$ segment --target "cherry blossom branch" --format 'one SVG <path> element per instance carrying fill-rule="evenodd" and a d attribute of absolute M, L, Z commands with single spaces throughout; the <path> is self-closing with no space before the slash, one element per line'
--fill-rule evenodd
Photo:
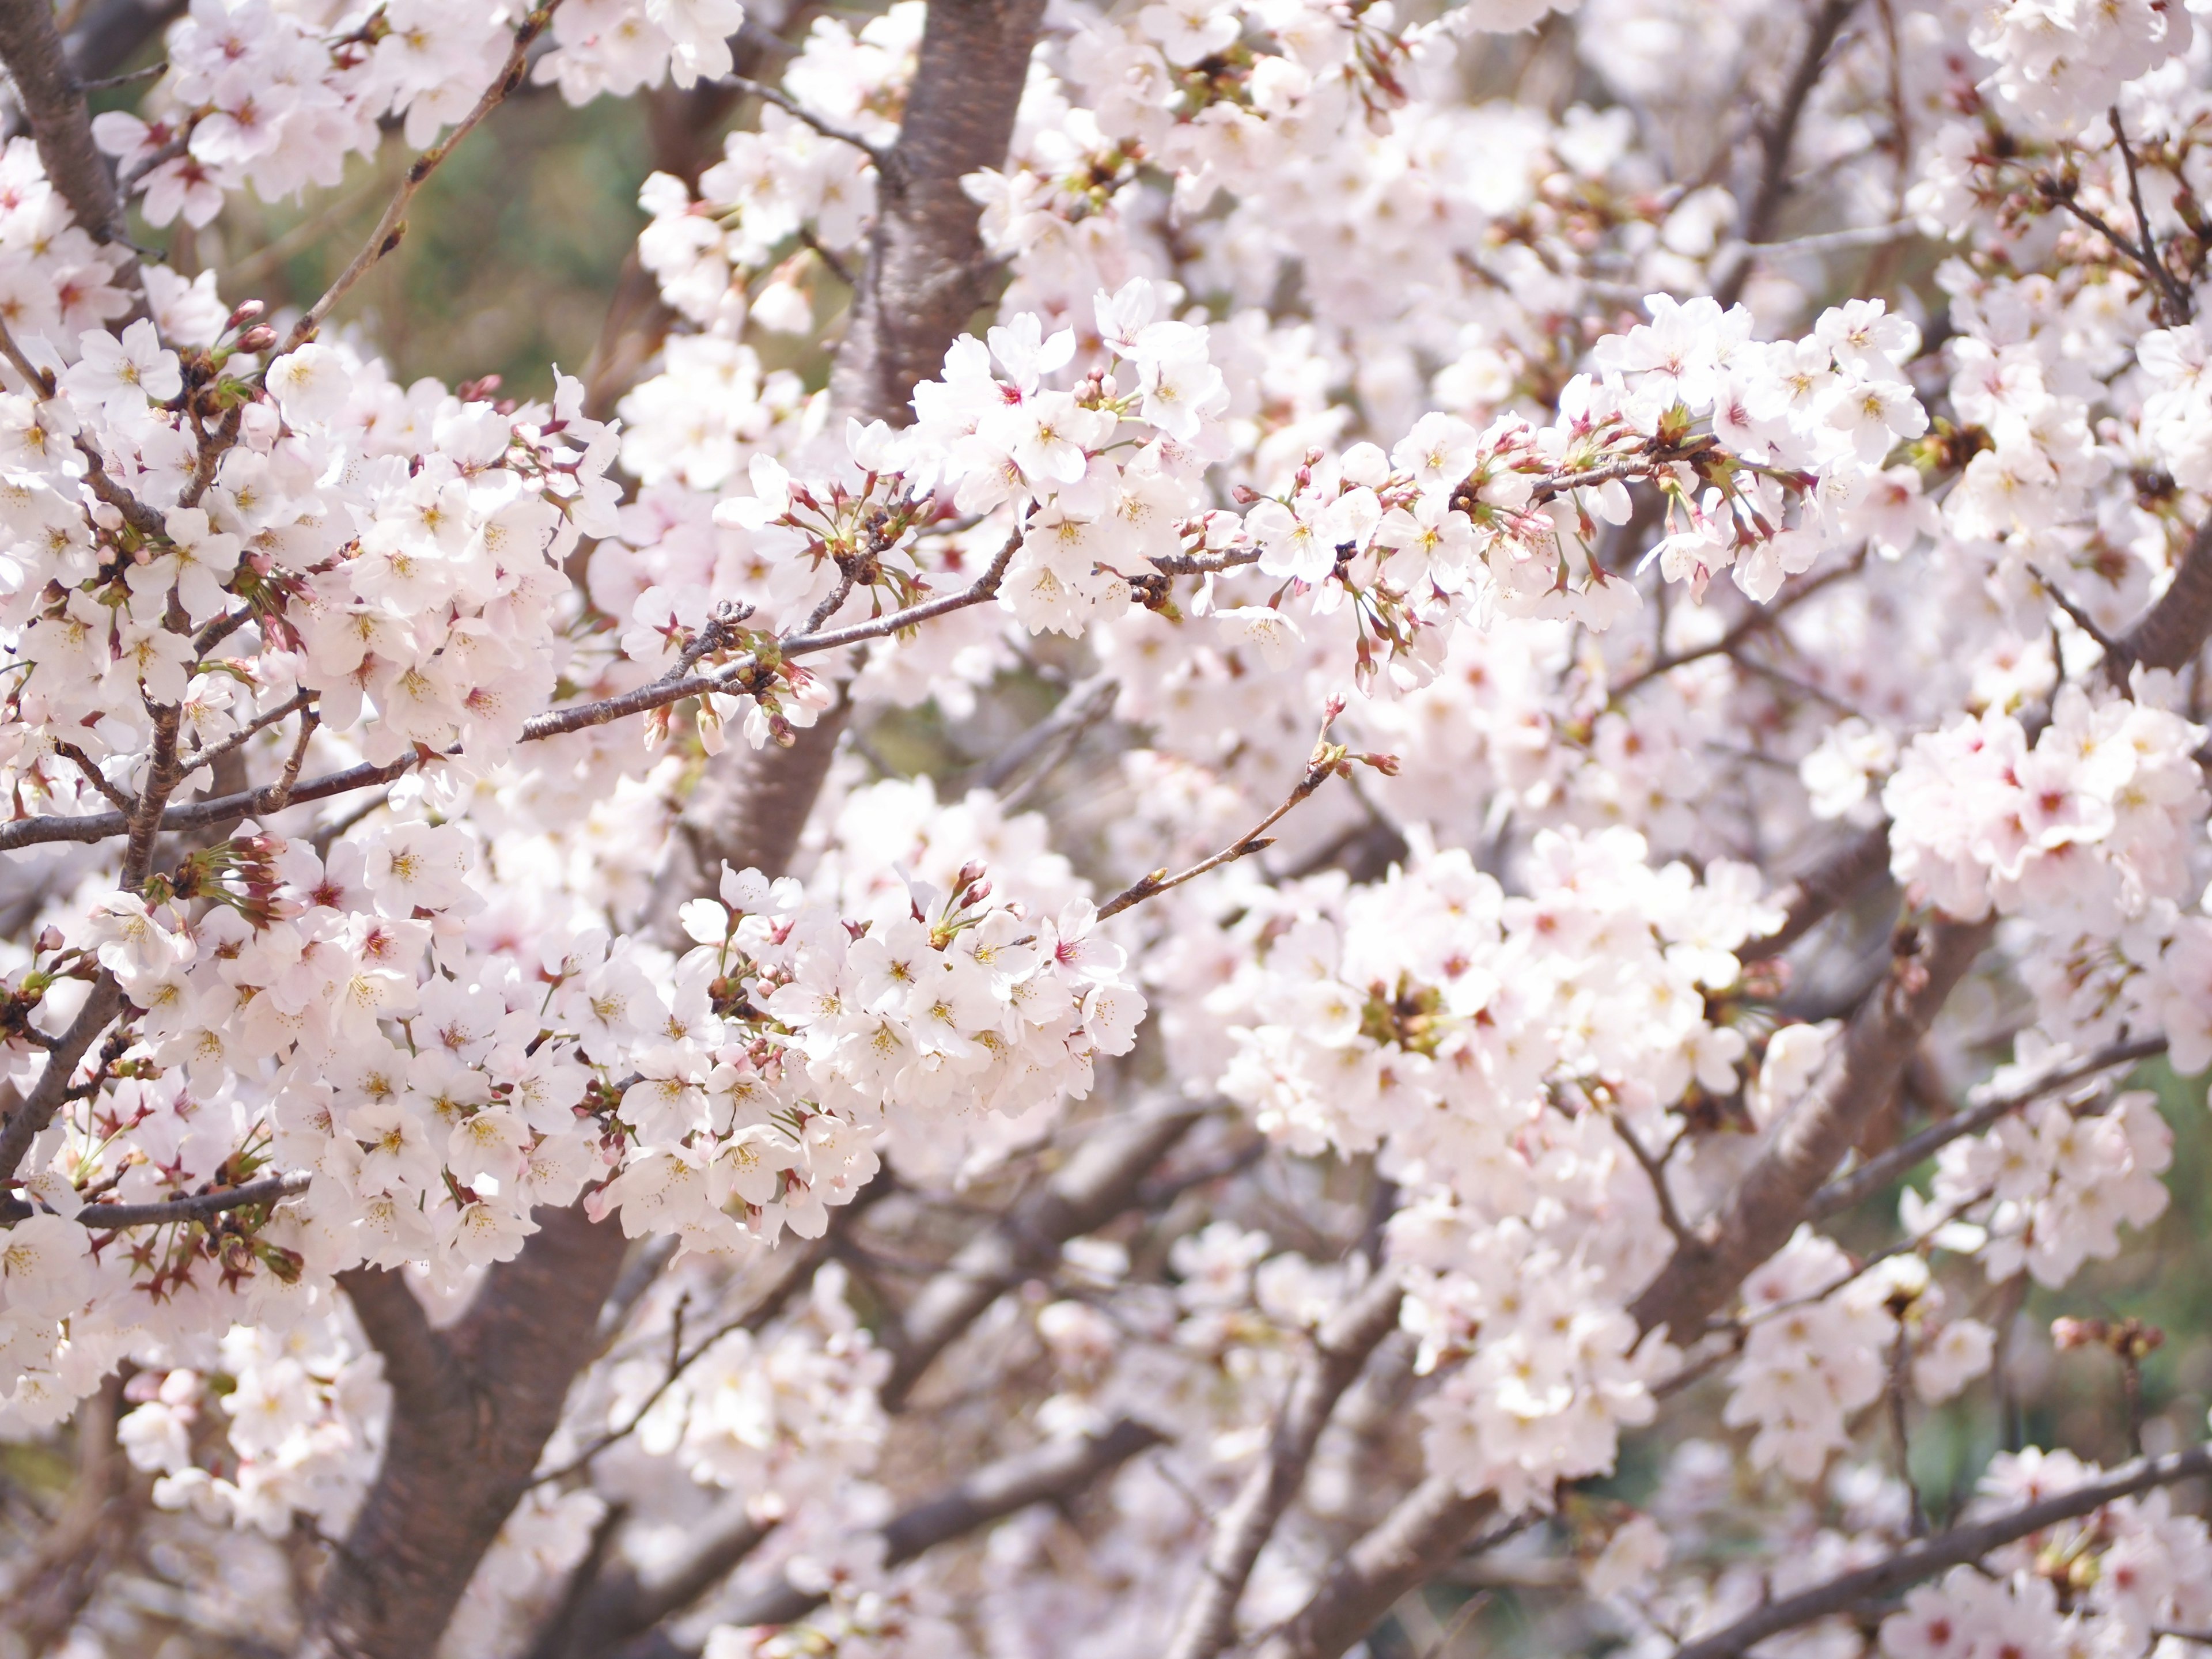
<path fill-rule="evenodd" d="M 2191 311 L 2189 301 L 2155 253 L 2155 244 L 2149 240 L 2148 222 L 2139 216 L 2138 223 L 2145 236 L 2141 246 L 2118 231 L 2103 216 L 2081 204 L 2076 180 L 2063 179 L 2047 173 L 2029 173 L 2029 182 L 2045 205 L 2059 207 L 2106 241 L 2142 277 L 2158 289 L 2154 308 L 2160 313 L 2171 313 L 2171 321 L 2186 321 Z M 2133 182 L 2132 155 L 2129 155 L 2129 173 Z M 2118 131 L 2117 109 L 2112 117 Z"/>
<path fill-rule="evenodd" d="M 1767 240 L 1790 188 L 1789 168 L 1797 129 L 1836 40 L 1858 0 L 1825 0 L 1809 25 L 1806 40 L 1779 103 L 1760 131 L 1762 164 L 1759 177 L 1743 216 L 1740 239 L 1744 247 L 1726 275 L 1714 284 L 1714 299 L 1725 310 L 1741 297 L 1753 264 L 1752 246 Z"/>
<path fill-rule="evenodd" d="M 2139 663 L 2147 668 L 2178 671 L 2196 657 L 2212 626 L 2212 517 L 2194 532 L 2169 586 L 2118 641 L 2118 649 L 2107 653 L 2104 665 L 2110 684 L 2124 691 L 2133 667 Z"/>
<path fill-rule="evenodd" d="M 1258 1648 L 1259 1659 L 1336 1659 L 1362 1638 L 1398 1599 L 1444 1568 L 1458 1554 L 1468 1540 L 1498 1514 L 1499 1504 L 1492 1492 L 1465 1493 L 1449 1480 L 1431 1475 L 1420 1482 L 1331 1567 L 1308 1602 Z"/>
<path fill-rule="evenodd" d="M 1883 1560 L 1773 1602 L 1717 1632 L 1678 1647 L 1673 1659 L 1732 1659 L 1768 1638 L 1826 1616 L 1850 1611 L 2063 1522 L 2088 1515 L 2110 1503 L 2212 1473 L 2212 1445 L 2200 1444 L 2183 1451 L 2130 1463 L 2110 1475 L 1989 1519 L 1912 1542 Z"/>
<path fill-rule="evenodd" d="M 159 826 L 165 830 L 192 828 L 232 817 L 252 816 L 390 783 L 435 756 L 416 750 L 382 764 L 362 763 L 298 784 L 288 792 L 276 784 L 166 809 Z M 609 698 L 551 709 L 526 721 L 519 740 L 526 744 L 592 727 L 711 692 L 729 692 L 759 667 L 759 659 L 751 655 L 713 673 L 652 684 Z M 961 591 L 825 634 L 798 634 L 779 643 L 778 654 L 786 659 L 803 657 L 890 635 L 994 599 L 1020 538 L 1014 533 L 973 584 Z M 123 833 L 131 826 L 122 812 L 44 817 L 0 823 L 0 852 L 52 842 L 95 842 Z"/>
<path fill-rule="evenodd" d="M 1792 609 L 1837 581 L 1857 574 L 1863 568 L 1865 551 L 1863 547 L 1849 561 L 1814 575 L 1793 580 L 1768 605 L 1756 605 L 1711 643 L 1661 656 L 1613 688 L 1614 697 L 1624 697 L 1644 684 L 1674 670 L 1716 655 L 1733 655 L 1737 647 L 1780 619 Z"/>
<path fill-rule="evenodd" d="M 2186 322 L 2194 309 L 2188 291 L 2179 283 L 2166 265 L 2154 234 L 2142 195 L 2136 156 L 2125 132 L 2119 106 L 2116 103 L 2107 111 L 2107 118 L 2124 162 L 2132 209 L 2135 215 L 2143 263 L 2160 284 L 2173 322 Z"/>
<path fill-rule="evenodd" d="M 569 1460 L 533 1477 L 532 1486 L 558 1482 L 583 1472 L 599 1455 L 635 1433 L 652 1408 L 687 1371 L 717 1345 L 738 1331 L 757 1334 L 787 1305 L 832 1252 L 839 1234 L 854 1223 L 877 1183 L 872 1183 L 851 1203 L 836 1209 L 823 1235 L 789 1254 L 792 1258 L 779 1278 L 741 1314 L 719 1326 L 688 1349 L 677 1348 L 661 1379 L 620 1427 L 602 1433 Z"/>
<path fill-rule="evenodd" d="M 1006 1215 L 963 1248 L 945 1269 L 924 1285 L 905 1316 L 902 1334 L 879 1395 L 887 1410 L 898 1411 L 933 1360 L 1006 1291 L 1053 1267 L 1065 1243 L 1097 1230 L 1137 1203 L 1141 1184 L 1151 1170 L 1206 1115 L 1206 1106 L 1180 1106 L 1112 1121 L 1087 1139 L 1038 1193 L 1015 1204 Z"/>
<path fill-rule="evenodd" d="M 2081 607 L 2049 576 L 2038 566 L 2031 562 L 2025 566 L 2029 574 L 2049 599 L 2085 634 L 2109 656 L 2122 648 L 2087 611 Z"/>
<path fill-rule="evenodd" d="M 1809 1205 L 1808 1214 L 1815 1219 L 1849 1210 L 1955 1139 L 1980 1132 L 2017 1110 L 2112 1067 L 2134 1064 L 2166 1052 L 2167 1043 L 2162 1037 L 2115 1043 L 2018 1091 L 2002 1095 L 1939 1121 L 1820 1189 Z"/>
<path fill-rule="evenodd" d="M 396 1390 L 383 1462 L 352 1526 L 323 1571 L 297 1653 L 301 1659 L 411 1659 L 433 1650 L 478 1562 L 527 1486 L 545 1442 L 557 1424 L 574 1370 L 590 1354 L 595 1318 L 620 1269 L 625 1242 L 617 1225 L 593 1225 L 577 1207 L 535 1212 L 538 1229 L 517 1257 L 493 1265 L 457 1326 L 434 1332 L 398 1274 L 357 1269 L 342 1280 Z"/>
<path fill-rule="evenodd" d="M 1641 1328 L 1693 1335 L 1748 1273 L 1782 1244 L 1869 1117 L 1887 1101 L 1926 1030 L 1994 931 L 1994 921 L 1967 924 L 1944 919 L 1926 927 L 1924 949 L 1899 954 L 1881 984 L 1864 1000 L 1814 1085 L 1771 1133 L 1767 1144 L 1716 1218 L 1678 1245 L 1667 1266 L 1630 1309 Z M 1431 1475 L 1425 1480 L 1331 1569 L 1306 1605 L 1261 1650 L 1262 1659 L 1337 1659 L 1402 1595 L 1443 1568 L 1473 1532 L 1498 1512 L 1494 1494 L 1462 1492 L 1451 1481 Z"/>
<path fill-rule="evenodd" d="M 281 704 L 267 711 L 231 736 L 207 747 L 192 751 L 185 758 L 187 771 L 211 765 L 245 745 L 254 736 L 304 708 L 319 694 L 313 690 L 301 690 Z"/>
<path fill-rule="evenodd" d="M 89 995 L 69 1028 L 49 1047 L 46 1066 L 35 1085 L 0 1127 L 0 1188 L 12 1183 L 35 1138 L 46 1127 L 67 1096 L 75 1068 L 94 1041 L 125 1005 L 119 986 L 112 974 L 103 969 L 93 982 Z"/>
<path fill-rule="evenodd" d="M 548 25 L 562 0 L 543 0 L 521 20 L 515 31 L 513 46 L 498 76 L 445 139 L 415 159 L 365 245 L 293 328 L 282 349 L 288 353 L 312 338 L 344 295 L 372 268 L 398 246 L 406 229 L 404 216 L 415 194 L 461 141 L 522 82 L 530 47 Z"/>
<path fill-rule="evenodd" d="M 94 140 L 88 104 L 69 63 L 49 0 L 0 0 L 0 58 L 11 78 L 47 178 L 67 204 L 78 224 L 100 244 L 115 245 L 120 239 L 124 222 L 123 200 Z M 119 275 L 127 287 L 137 287 L 137 259 L 128 257 Z"/>
<path fill-rule="evenodd" d="M 1328 744 L 1324 737 L 1298 783 L 1275 809 L 1233 843 L 1194 866 L 1171 877 L 1164 868 L 1148 873 L 1099 907 L 1097 919 L 1103 921 L 1223 866 L 1263 851 L 1273 842 L 1265 833 L 1318 789 L 1329 776 L 1348 767 L 1342 747 Z"/>
<path fill-rule="evenodd" d="M 1887 820 L 1844 842 L 1804 874 L 1778 890 L 1771 898 L 1785 915 L 1782 925 L 1769 934 L 1746 942 L 1735 953 L 1746 964 L 1779 957 L 1889 866 Z"/>
<path fill-rule="evenodd" d="M 1779 1122 L 1721 1213 L 1681 1246 L 1630 1309 L 1644 1330 L 1665 1327 L 1686 1340 L 1747 1275 L 1784 1243 L 1867 1121 L 1890 1100 L 1911 1057 L 1954 987 L 1972 967 L 1995 930 L 1994 919 L 1966 924 L 1945 918 L 1921 929 L 1921 949 L 1899 950 L 1881 982 L 1862 1004 L 1810 1090 Z"/>
<path fill-rule="evenodd" d="M 57 739 L 53 745 L 55 751 L 70 761 L 100 794 L 109 801 L 120 811 L 128 812 L 134 805 L 131 798 L 113 784 L 83 750 L 73 743 Z"/>
<path fill-rule="evenodd" d="M 881 173 L 888 173 L 895 164 L 892 152 L 881 148 L 861 135 L 815 112 L 777 87 L 738 75 L 725 76 L 720 83 L 777 107 L 828 138 L 851 147 L 864 154 Z"/>
<path fill-rule="evenodd" d="M 1321 1328 L 1271 1428 L 1267 1450 L 1230 1507 L 1216 1521 L 1198 1583 L 1187 1601 L 1165 1659 L 1214 1659 L 1235 1639 L 1235 1611 L 1257 1559 L 1301 1487 L 1322 1432 L 1344 1393 L 1358 1377 L 1376 1348 L 1398 1325 L 1402 1296 L 1395 1272 L 1384 1269 Z"/>
<path fill-rule="evenodd" d="M 1036 1503 L 1072 1496 L 1136 1455 L 1167 1441 L 1167 1437 L 1147 1424 L 1123 1417 L 1100 1432 L 1056 1441 L 987 1465 L 947 1491 L 898 1515 L 883 1528 L 884 1565 L 892 1568 Z M 737 1605 L 722 1621 L 740 1626 L 783 1625 L 800 1618 L 828 1599 L 823 1591 L 803 1589 L 782 1577 Z"/>
<path fill-rule="evenodd" d="M 131 1204 L 88 1203 L 70 1218 L 92 1231 L 113 1231 L 204 1219 L 220 1213 L 275 1201 L 305 1192 L 313 1179 L 311 1172 L 295 1172 L 171 1200 Z M 35 1212 L 33 1206 L 16 1200 L 0 1204 L 0 1220 L 18 1221 Z"/>

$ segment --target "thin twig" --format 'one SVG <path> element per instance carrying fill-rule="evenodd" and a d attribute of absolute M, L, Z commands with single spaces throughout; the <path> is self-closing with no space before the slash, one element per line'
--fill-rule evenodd
<path fill-rule="evenodd" d="M 134 805 L 131 797 L 117 787 L 78 746 L 70 742 L 57 739 L 54 744 L 55 751 L 70 760 L 100 793 L 120 811 L 129 812 Z"/>
<path fill-rule="evenodd" d="M 363 247 L 295 325 L 282 349 L 288 353 L 311 339 L 341 299 L 366 272 L 397 247 L 405 231 L 404 214 L 416 192 L 462 140 L 523 82 L 530 47 L 547 26 L 562 0 L 541 0 L 515 29 L 513 46 L 499 76 L 446 139 L 421 154 L 409 167 L 401 184 Z"/>
<path fill-rule="evenodd" d="M 1810 1200 L 1808 1214 L 1814 1219 L 1849 1210 L 1955 1139 L 1983 1130 L 2010 1114 L 2112 1067 L 2137 1063 L 2166 1052 L 2166 1042 L 2161 1037 L 2116 1043 L 2019 1090 L 1996 1097 L 1933 1125 L 1820 1189 Z"/>
<path fill-rule="evenodd" d="M 811 111 L 778 88 L 740 76 L 726 76 L 721 83 L 774 106 L 829 138 L 860 150 L 880 172 L 888 174 L 893 167 L 892 154 L 851 130 Z"/>
<path fill-rule="evenodd" d="M 1790 581 L 1768 605 L 1757 605 L 1715 640 L 1707 644 L 1663 655 L 1620 682 L 1613 690 L 1614 697 L 1624 697 L 1652 680 L 1679 668 L 1715 655 L 1734 656 L 1736 649 L 1754 635 L 1768 628 L 1796 606 L 1837 581 L 1857 574 L 1863 567 L 1866 551 L 1863 546 L 1850 560 L 1809 577 Z"/>
<path fill-rule="evenodd" d="M 185 761 L 188 771 L 211 765 L 241 747 L 254 736 L 307 706 L 319 693 L 313 690 L 301 690 L 284 702 L 262 714 L 238 732 L 215 744 L 191 752 Z"/>
<path fill-rule="evenodd" d="M 1663 1224 L 1678 1242 L 1692 1237 L 1692 1231 L 1679 1208 L 1666 1180 L 1665 1165 L 1680 1143 L 1679 1139 L 1668 1147 L 1665 1156 L 1655 1157 L 1616 1114 L 1613 1121 L 1613 1131 L 1646 1176 L 1655 1194 Z"/>
<path fill-rule="evenodd" d="M 2109 655 L 2120 652 L 2124 647 L 2104 631 L 2098 623 L 2077 605 L 2049 577 L 2036 565 L 2030 562 L 2026 567 L 2030 575 L 2045 592 L 2076 626 Z"/>
<path fill-rule="evenodd" d="M 165 59 L 138 69 L 112 75 L 79 81 L 76 88 L 82 92 L 108 89 L 132 83 L 137 81 L 156 77 L 167 71 L 169 66 Z"/>
<path fill-rule="evenodd" d="M 2086 1516 L 2112 1502 L 2212 1473 L 2212 1446 L 2200 1444 L 2182 1452 L 2132 1463 L 2106 1477 L 1998 1516 L 1911 1543 L 1885 1559 L 1769 1604 L 1722 1631 L 1678 1648 L 1672 1659 L 1732 1659 L 1767 1638 L 1887 1595 L 2057 1523 Z"/>
<path fill-rule="evenodd" d="M 2174 322 L 2188 321 L 2192 311 L 2190 297 L 2167 268 L 2154 234 L 2144 204 L 2135 154 L 2125 133 L 2119 106 L 2116 102 L 2108 111 L 2108 118 L 2118 146 L 2122 155 L 2129 186 L 2130 204 L 2136 220 L 2142 256 L 2146 265 L 2159 283 L 2173 311 Z"/>
<path fill-rule="evenodd" d="M 1273 843 L 1265 833 L 1303 801 L 1310 797 L 1342 763 L 1340 754 L 1330 755 L 1325 742 L 1284 801 L 1238 840 L 1197 864 L 1171 877 L 1164 866 L 1139 879 L 1100 907 L 1096 919 L 1102 921 L 1223 866 L 1263 851 Z"/>

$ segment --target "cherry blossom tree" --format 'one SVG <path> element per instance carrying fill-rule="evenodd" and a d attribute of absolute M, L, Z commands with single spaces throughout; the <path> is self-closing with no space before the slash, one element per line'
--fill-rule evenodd
<path fill-rule="evenodd" d="M 550 1659 L 1135 1659 L 1474 1652 L 1493 1591 L 1542 1601 L 1538 1650 L 1708 1659 L 2179 1659 L 2212 1646 L 2208 1424 L 2151 1374 L 2168 1336 L 2100 1288 L 2162 1248 L 2212 1054 L 2206 647 L 2212 616 L 2212 44 L 2186 0 L 908 0 L 847 13 L 796 0 L 0 1 L 9 127 L 0 171 L 0 1652 Z M 541 399 L 394 374 L 360 279 L 400 259 L 424 183 L 506 101 L 644 100 L 661 162 L 598 350 Z M 187 258 L 245 202 L 319 198 L 392 149 L 407 157 L 376 226 L 313 303 L 278 305 Z M 2031 1411 L 2072 1350 L 2094 1407 Z"/>

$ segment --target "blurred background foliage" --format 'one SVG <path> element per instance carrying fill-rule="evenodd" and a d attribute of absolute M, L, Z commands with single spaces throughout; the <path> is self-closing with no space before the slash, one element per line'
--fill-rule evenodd
<path fill-rule="evenodd" d="M 646 218 L 637 206 L 638 186 L 656 165 L 645 100 L 604 99 L 572 109 L 550 88 L 531 88 L 495 112 L 428 182 L 413 205 L 404 244 L 363 280 L 337 313 L 341 327 L 358 323 L 403 384 L 432 374 L 452 384 L 497 374 L 507 396 L 550 397 L 555 365 L 580 374 L 598 342 L 623 265 Z M 264 299 L 274 311 L 310 304 L 367 239 L 413 155 L 394 132 L 374 159 L 354 158 L 341 185 L 271 204 L 241 191 L 217 222 L 198 233 L 179 222 L 159 231 L 137 227 L 140 240 L 167 248 L 181 272 L 215 269 L 225 300 Z"/>

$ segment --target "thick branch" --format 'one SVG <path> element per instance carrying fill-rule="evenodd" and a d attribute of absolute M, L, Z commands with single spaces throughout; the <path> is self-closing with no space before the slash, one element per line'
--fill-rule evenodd
<path fill-rule="evenodd" d="M 0 0 L 0 57 L 12 78 L 48 179 L 67 203 L 78 224 L 100 243 L 114 243 L 123 229 L 123 208 L 114 179 L 93 138 L 89 110 L 64 48 L 49 0 Z"/>
<path fill-rule="evenodd" d="M 1889 860 L 1887 820 L 1838 846 L 1814 867 L 1777 891 L 1772 898 L 1786 916 L 1781 927 L 1770 934 L 1747 942 L 1736 953 L 1746 963 L 1779 957 L 1887 869 Z"/>
<path fill-rule="evenodd" d="M 979 207 L 961 185 L 966 174 L 1003 167 L 1043 8 L 1042 0 L 932 0 L 899 138 L 878 179 L 878 215 L 832 382 L 834 401 L 845 412 L 901 426 L 910 421 L 912 388 L 939 373 L 945 352 L 985 299 L 993 270 L 979 237 Z"/>
<path fill-rule="evenodd" d="M 1066 1242 L 1090 1232 L 1136 1204 L 1139 1185 L 1151 1169 L 1203 1116 L 1203 1108 L 1189 1107 L 1126 1118 L 1106 1125 L 1086 1141 L 1042 1189 L 1018 1202 L 1010 1213 L 966 1245 L 947 1267 L 926 1283 L 906 1316 L 903 1337 L 880 1394 L 886 1408 L 896 1411 L 935 1358 L 1006 1291 L 1054 1265 Z"/>
<path fill-rule="evenodd" d="M 595 1316 L 620 1267 L 623 1241 L 618 1227 L 590 1224 L 579 1207 L 536 1212 L 539 1230 L 516 1258 L 493 1267 L 458 1327 L 437 1334 L 398 1275 L 375 1269 L 346 1274 L 344 1286 L 385 1364 L 396 1396 L 382 1467 L 362 1510 L 319 1585 L 301 1652 L 307 1659 L 413 1659 L 433 1651 L 476 1566 L 528 1484 L 545 1441 L 557 1424 L 575 1367 L 590 1351 Z"/>
<path fill-rule="evenodd" d="M 939 1545 L 966 1535 L 1033 1504 L 1072 1496 L 1166 1437 L 1149 1425 L 1125 1417 L 1099 1433 L 1052 1443 L 986 1466 L 943 1493 L 896 1516 L 884 1528 L 885 1565 L 896 1567 Z M 827 1597 L 780 1579 L 732 1611 L 725 1621 L 739 1626 L 788 1624 L 820 1605 Z"/>
<path fill-rule="evenodd" d="M 1168 1659 L 1213 1659 L 1234 1641 L 1237 1605 L 1260 1554 L 1302 1486 L 1319 1440 L 1343 1394 L 1358 1376 L 1376 1346 L 1398 1325 L 1402 1295 L 1393 1272 L 1383 1272 L 1322 1328 L 1272 1428 L 1267 1452 L 1230 1508 L 1217 1520 L 1197 1587 L 1187 1602 Z"/>
<path fill-rule="evenodd" d="M 1783 1118 L 1718 1218 L 1677 1251 L 1632 1308 L 1643 1329 L 1667 1328 L 1677 1341 L 1688 1341 L 1748 1273 L 1784 1243 L 1868 1120 L 1888 1102 L 1919 1044 L 1954 987 L 1968 971 L 1994 931 L 1994 921 L 1965 923 L 1943 919 L 1924 928 L 1924 949 L 1896 956 L 1884 981 L 1860 1007 L 1830 1060 L 1804 1097 Z"/>
<path fill-rule="evenodd" d="M 2212 1473 L 2212 1446 L 2202 1444 L 2179 1453 L 2131 1463 L 2106 1477 L 1991 1518 L 1914 1542 L 1886 1559 L 1771 1604 L 1720 1632 L 1679 1648 L 1674 1659 L 1732 1659 L 1768 1637 L 1886 1596 L 2057 1523 L 2089 1514 L 2111 1502 Z"/>
<path fill-rule="evenodd" d="M 2104 668 L 2113 686 L 2124 690 L 2131 668 L 2138 663 L 2148 668 L 2178 671 L 2194 659 L 2212 629 L 2212 517 L 2194 533 L 2169 586 L 2105 658 Z"/>

